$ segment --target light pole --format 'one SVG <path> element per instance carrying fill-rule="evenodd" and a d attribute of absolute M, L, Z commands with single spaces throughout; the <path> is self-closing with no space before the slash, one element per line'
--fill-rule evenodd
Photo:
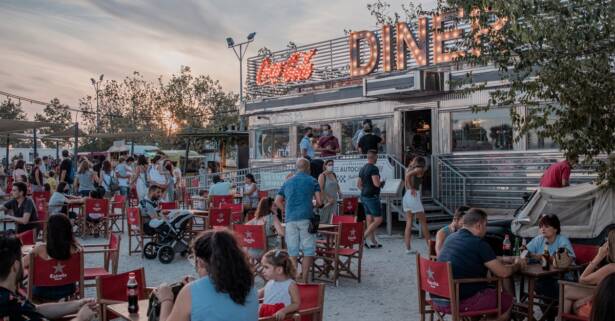
<path fill-rule="evenodd" d="M 96 96 L 96 133 L 100 132 L 99 131 L 100 122 L 99 103 L 99 87 L 104 77 L 104 73 L 99 76 L 99 81 L 97 81 L 93 78 L 91 78 L 92 85 L 93 85 L 95 90 Z"/>
<path fill-rule="evenodd" d="M 235 43 L 232 37 L 227 37 L 226 40 L 228 48 L 232 48 L 237 57 L 239 61 L 240 66 L 239 70 L 240 76 L 240 86 L 239 90 L 240 100 L 240 104 L 243 103 L 243 77 L 242 68 L 243 62 L 242 64 L 243 59 L 248 47 L 249 43 L 253 42 L 256 34 L 256 32 L 252 32 L 247 36 L 247 40 L 241 43 Z M 244 130 L 244 119 L 240 115 L 240 130 Z M 239 47 L 238 50 L 235 48 Z"/>

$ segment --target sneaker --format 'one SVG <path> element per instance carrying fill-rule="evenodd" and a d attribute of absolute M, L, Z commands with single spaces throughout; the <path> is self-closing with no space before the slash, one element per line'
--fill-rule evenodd
<path fill-rule="evenodd" d="M 364 244 L 364 247 L 368 249 L 372 248 L 366 241 Z"/>
<path fill-rule="evenodd" d="M 416 250 L 412 249 L 407 249 L 405 253 L 408 255 L 414 255 L 418 252 Z"/>
<path fill-rule="evenodd" d="M 381 248 L 383 247 L 382 244 L 378 243 L 374 244 L 373 245 L 372 243 L 371 248 Z"/>

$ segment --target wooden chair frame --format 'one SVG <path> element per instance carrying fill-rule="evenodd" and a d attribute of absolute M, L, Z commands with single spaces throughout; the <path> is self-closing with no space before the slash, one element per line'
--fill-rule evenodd
<path fill-rule="evenodd" d="M 95 201 L 102 201 L 107 202 L 107 207 L 106 212 L 102 213 L 103 215 L 98 222 L 89 222 L 87 219 L 88 215 L 89 215 L 87 207 L 88 202 L 93 202 L 91 198 L 86 198 L 84 205 L 83 220 L 84 232 L 82 237 L 84 237 L 92 232 L 97 231 L 105 237 L 107 237 L 110 230 L 109 224 L 109 220 L 111 208 L 111 203 L 109 199 L 95 199 Z"/>
<path fill-rule="evenodd" d="M 318 286 L 318 294 L 317 305 L 316 307 L 300 309 L 292 314 L 286 316 L 285 320 L 302 321 L 322 321 L 324 313 L 324 304 L 325 286 L 323 283 L 311 284 L 306 284 L 298 283 L 297 285 L 298 287 L 305 286 Z M 258 321 L 275 321 L 278 319 L 274 316 L 259 318 Z"/>
<path fill-rule="evenodd" d="M 340 277 L 356 279 L 360 283 L 361 281 L 362 261 L 364 246 L 364 226 L 358 234 L 359 240 L 350 247 L 344 247 L 342 244 L 342 228 L 351 224 L 341 224 L 336 231 L 319 231 L 319 234 L 323 235 L 332 239 L 334 243 L 329 248 L 328 246 L 317 248 L 317 254 L 312 263 L 312 279 L 333 283 L 338 286 Z M 357 260 L 357 270 L 355 274 L 352 269 L 352 261 Z M 344 250 L 350 249 L 354 251 L 350 254 L 343 254 Z M 363 226 L 362 223 L 350 223 L 359 226 Z M 333 272 L 333 278 L 328 278 L 330 272 Z M 324 262 L 321 264 L 316 264 L 319 259 Z"/>
<path fill-rule="evenodd" d="M 124 223 L 126 215 L 126 211 L 128 199 L 124 195 L 117 194 L 111 199 L 110 204 L 109 225 L 110 232 L 114 232 L 114 227 L 117 227 L 117 232 L 124 233 Z M 118 209 L 121 210 L 119 214 L 115 211 Z M 116 197 L 120 197 L 120 200 L 117 200 Z M 125 198 L 122 202 L 121 198 Z M 119 219 L 119 224 L 117 223 Z"/>
<path fill-rule="evenodd" d="M 501 314 L 501 304 L 502 280 L 498 278 L 474 278 L 454 279 L 452 273 L 452 267 L 450 262 L 446 262 L 447 268 L 449 290 L 451 317 L 451 321 L 458 321 L 466 317 L 460 314 L 459 307 L 460 303 L 459 298 L 460 287 L 462 284 L 475 283 L 496 283 L 496 293 L 499 294 L 497 298 L 496 312 L 490 313 L 488 314 L 493 314 L 497 313 L 498 318 Z M 423 321 L 428 313 L 433 321 L 433 316 L 436 316 L 438 320 L 443 321 L 445 320 L 445 314 L 437 311 L 433 306 L 430 299 L 429 301 L 426 296 L 427 292 L 421 288 L 420 253 L 416 255 L 417 286 L 419 302 L 419 306 L 420 320 Z"/>
<path fill-rule="evenodd" d="M 131 207 L 127 209 L 127 212 L 127 217 L 132 214 L 128 213 L 130 211 L 136 211 L 136 216 L 138 223 L 134 224 L 127 222 L 128 236 L 128 254 L 129 256 L 134 253 L 140 253 L 143 258 L 143 251 L 145 240 L 152 240 L 156 237 L 148 235 L 144 233 L 143 225 L 143 221 L 138 207 Z M 135 238 L 137 243 L 135 247 L 132 246 L 133 241 L 133 237 Z"/>
<path fill-rule="evenodd" d="M 113 275 L 117 274 L 118 267 L 119 263 L 119 253 L 121 245 L 121 234 L 117 233 L 109 233 L 109 239 L 110 241 L 112 236 L 117 237 L 117 248 L 113 250 L 110 246 L 109 242 L 101 244 L 93 244 L 81 245 L 84 249 L 84 255 L 89 254 L 103 254 L 103 269 L 107 271 L 109 274 Z M 87 283 L 83 286 L 88 287 L 92 287 L 96 286 L 96 283 Z M 95 280 L 97 277 L 91 278 L 87 278 L 84 276 L 85 281 L 91 280 Z M 84 274 L 88 270 L 87 266 L 84 270 Z"/>
<path fill-rule="evenodd" d="M 99 304 L 99 309 L 100 309 L 99 313 L 102 321 L 108 321 L 107 310 L 107 306 L 114 304 L 121 303 L 124 301 L 120 301 L 105 299 L 101 297 L 102 290 L 101 289 L 101 277 L 97 277 L 95 287 L 96 285 L 96 292 L 97 300 Z M 146 277 L 145 272 L 143 267 L 142 267 L 132 271 L 122 272 L 124 273 L 128 273 L 132 272 L 140 274 L 140 277 L 142 281 L 144 296 L 142 299 L 148 298 L 155 288 L 150 288 L 146 287 Z M 146 310 L 141 312 L 146 313 Z"/>
<path fill-rule="evenodd" d="M 574 321 L 587 321 L 590 319 L 581 317 L 572 313 L 564 313 L 564 305 L 565 289 L 568 287 L 573 287 L 584 288 L 592 290 L 596 289 L 596 285 L 591 285 L 573 282 L 563 280 L 559 280 L 559 299 L 558 316 L 558 320 L 563 321 L 569 320 Z"/>

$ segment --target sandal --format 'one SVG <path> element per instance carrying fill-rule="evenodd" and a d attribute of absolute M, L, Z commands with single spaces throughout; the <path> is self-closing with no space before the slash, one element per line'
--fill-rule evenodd
<path fill-rule="evenodd" d="M 369 249 L 372 248 L 366 241 L 364 244 L 364 247 Z"/>

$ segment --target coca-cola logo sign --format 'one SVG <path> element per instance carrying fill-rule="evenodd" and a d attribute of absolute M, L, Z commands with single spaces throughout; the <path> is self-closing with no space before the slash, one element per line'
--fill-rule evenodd
<path fill-rule="evenodd" d="M 273 62 L 270 57 L 264 58 L 257 71 L 256 80 L 257 85 L 261 85 L 285 83 L 306 80 L 310 79 L 312 75 L 314 67 L 312 61 L 313 56 L 317 53 L 317 49 L 313 49 L 306 51 L 292 53 L 285 61 Z"/>

